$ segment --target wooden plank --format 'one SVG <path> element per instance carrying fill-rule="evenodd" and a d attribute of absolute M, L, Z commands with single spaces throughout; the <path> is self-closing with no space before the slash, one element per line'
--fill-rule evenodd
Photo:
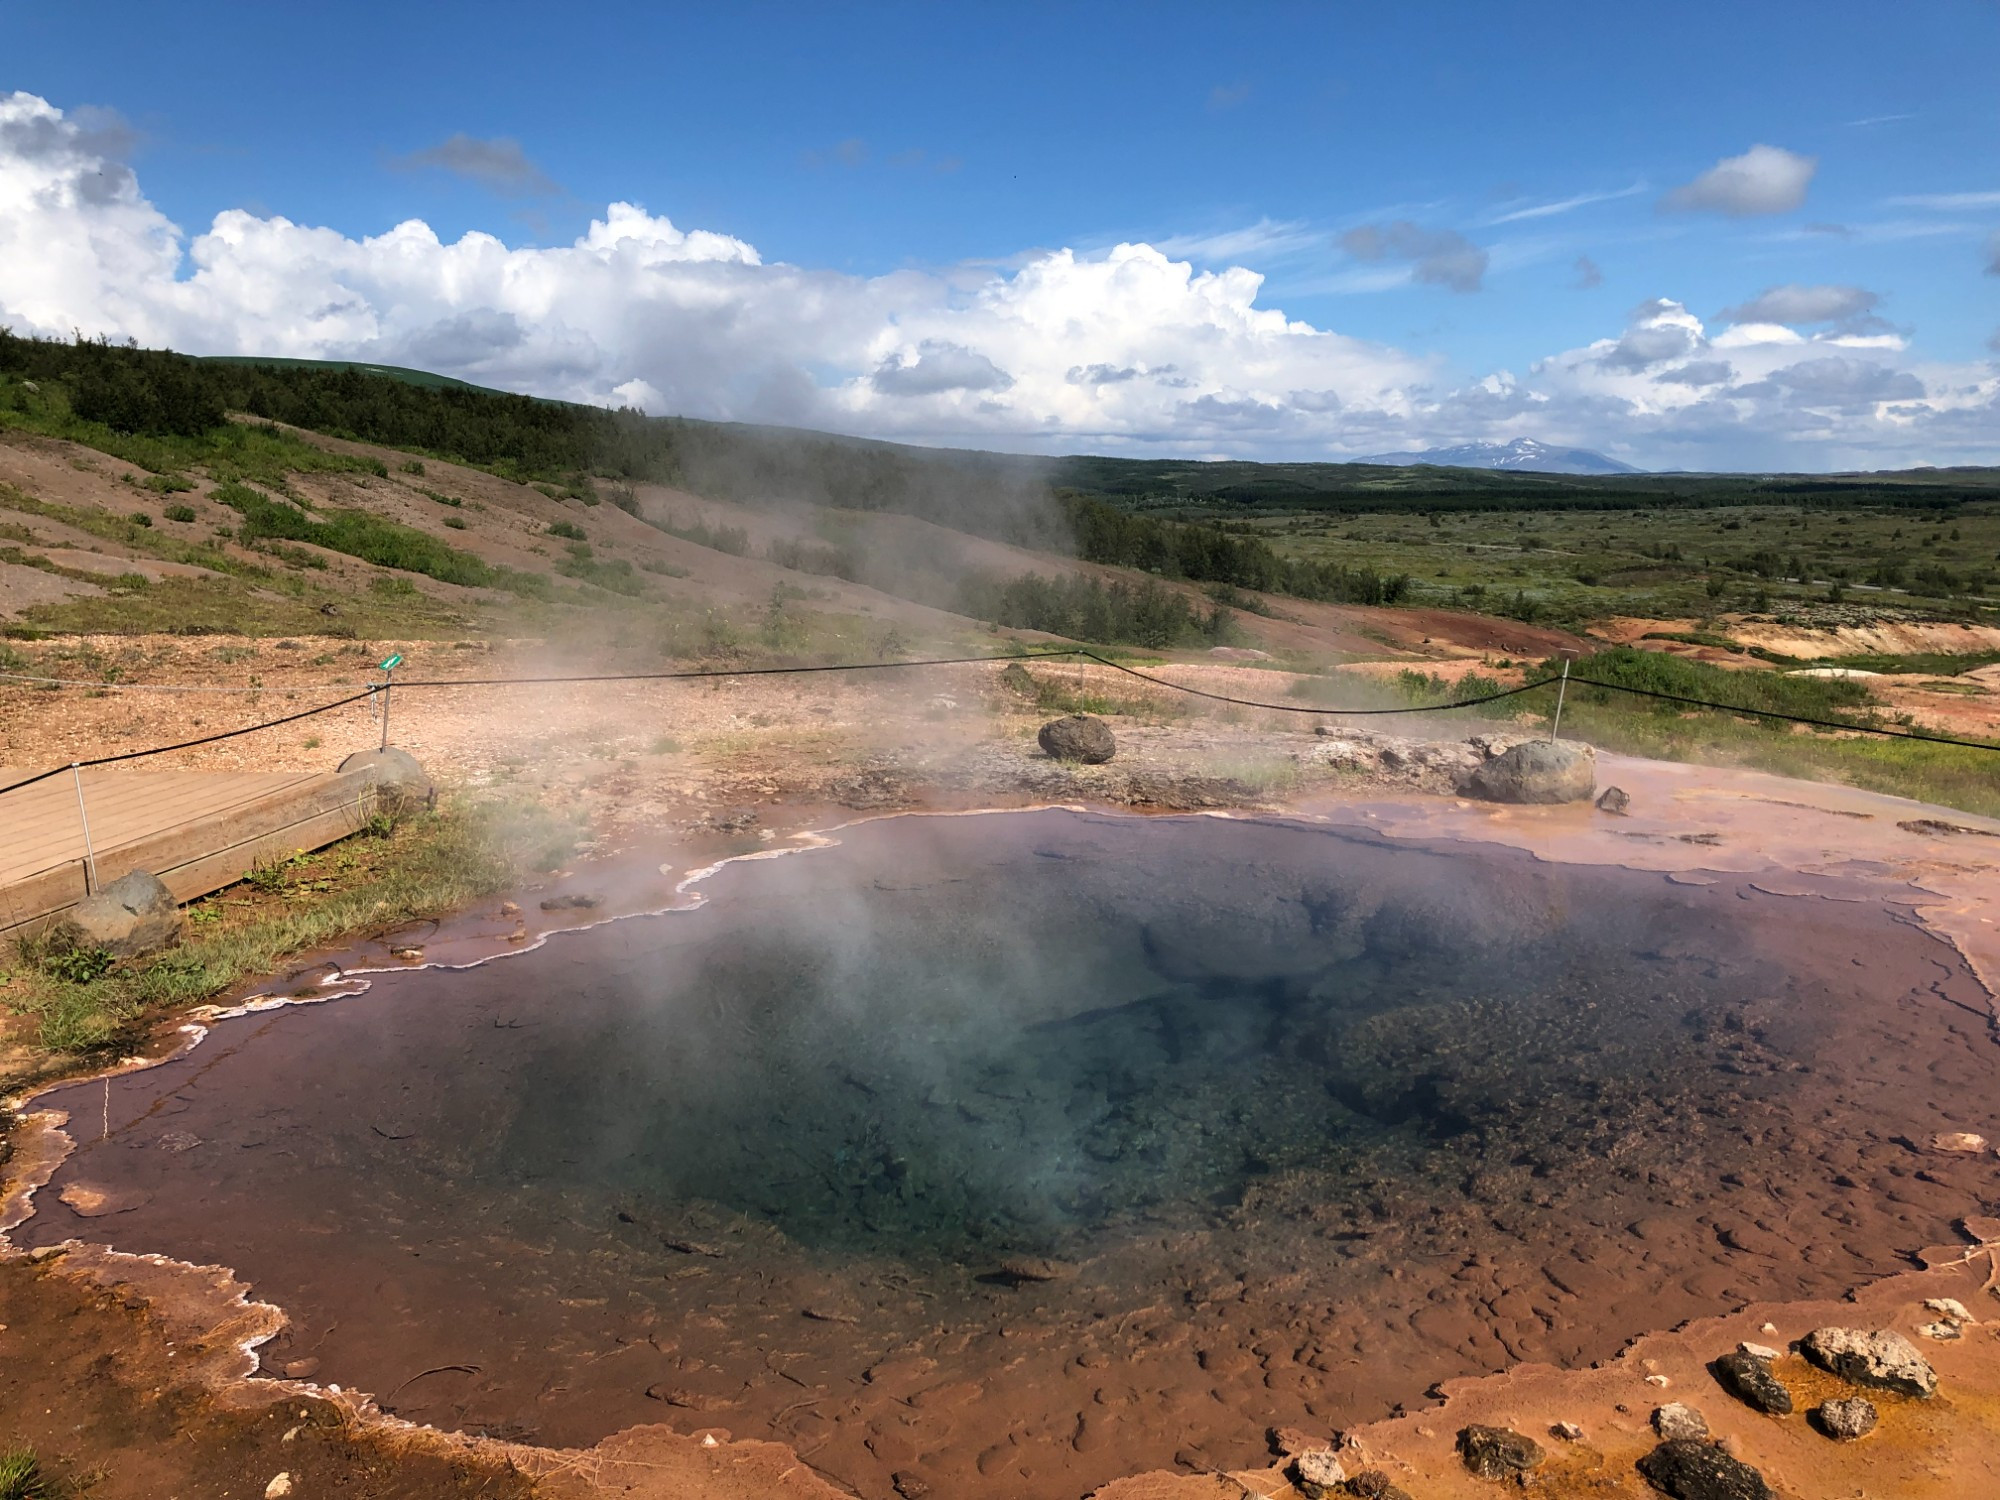
<path fill-rule="evenodd" d="M 84 863 L 78 859 L 0 889 L 0 936 L 31 927 L 68 908 L 86 895 Z"/>
<path fill-rule="evenodd" d="M 110 847 L 97 843 L 96 865 L 100 882 L 106 884 L 137 868 L 157 874 L 182 904 L 239 881 L 261 859 L 285 857 L 298 850 L 318 849 L 358 831 L 372 809 L 375 780 L 368 772 L 268 777 L 260 797 L 245 799 L 238 789 L 219 788 L 208 799 L 175 799 L 168 808 L 195 807 L 199 814 L 174 826 L 152 828 Z M 64 863 L 0 885 L 0 936 L 55 916 L 84 896 L 83 861 L 73 854 Z M 138 820 L 128 817 L 121 826 L 131 832 Z"/>

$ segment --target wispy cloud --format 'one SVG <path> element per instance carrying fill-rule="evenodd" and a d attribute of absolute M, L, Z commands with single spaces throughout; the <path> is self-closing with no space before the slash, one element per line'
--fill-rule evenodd
<path fill-rule="evenodd" d="M 1204 233 L 1171 235 L 1153 242 L 1158 249 L 1171 256 L 1206 262 L 1252 258 L 1270 259 L 1299 253 L 1323 242 L 1323 232 L 1301 221 L 1280 221 L 1264 217 L 1251 225 Z"/>
<path fill-rule="evenodd" d="M 1862 128 L 1914 119 L 1918 116 L 1913 112 L 1907 113 L 1894 113 L 1865 117 L 1845 122 L 1847 128 Z"/>
<path fill-rule="evenodd" d="M 1946 212 L 1983 210 L 2000 206 L 2000 190 L 1988 191 L 1972 191 L 1942 194 L 1908 195 L 1892 197 L 1884 201 L 1890 206 L 1918 208 Z"/>
<path fill-rule="evenodd" d="M 1217 85 L 1210 89 L 1207 100 L 1207 108 L 1214 113 L 1232 109 L 1246 101 L 1253 92 L 1252 85 L 1245 80 L 1225 85 Z"/>
<path fill-rule="evenodd" d="M 1589 205 L 1631 197 L 1649 191 L 1645 182 L 1638 182 L 1626 188 L 1612 191 L 1580 194 L 1560 200 L 1516 207 L 1489 217 L 1483 221 L 1488 227 L 1561 215 Z"/>

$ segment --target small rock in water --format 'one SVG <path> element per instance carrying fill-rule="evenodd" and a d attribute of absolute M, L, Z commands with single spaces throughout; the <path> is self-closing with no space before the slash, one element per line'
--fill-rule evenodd
<path fill-rule="evenodd" d="M 1669 1377 L 1657 1374 L 1649 1374 L 1644 1377 L 1646 1383 L 1663 1389 L 1671 1383 Z"/>
<path fill-rule="evenodd" d="M 1935 1371 L 1916 1348 L 1901 1334 L 1887 1330 L 1866 1331 L 1826 1326 L 1809 1334 L 1800 1347 L 1807 1358 L 1822 1368 L 1857 1384 L 1873 1386 L 1924 1399 L 1934 1395 L 1938 1386 Z"/>
<path fill-rule="evenodd" d="M 1711 1443 L 1695 1440 L 1677 1440 L 1664 1443 L 1637 1461 L 1637 1468 L 1652 1486 L 1676 1500 L 1778 1500 L 1759 1472 Z"/>
<path fill-rule="evenodd" d="M 1988 1150 L 1988 1139 L 1976 1133 L 1960 1131 L 1934 1134 L 1929 1141 L 1930 1148 L 1935 1151 L 1954 1154 L 1976 1154 Z"/>
<path fill-rule="evenodd" d="M 1347 1477 L 1344 1467 L 1332 1450 L 1323 1448 L 1298 1455 L 1292 1466 L 1293 1473 L 1306 1500 L 1334 1500 Z"/>
<path fill-rule="evenodd" d="M 320 1362 L 317 1358 L 307 1357 L 286 1362 L 282 1367 L 282 1373 L 287 1379 L 306 1379 L 316 1373 L 320 1366 Z"/>
<path fill-rule="evenodd" d="M 522 909 L 517 903 L 510 900 L 503 900 L 500 904 L 500 911 L 503 916 L 519 916 Z"/>
<path fill-rule="evenodd" d="M 596 893 L 572 892 L 544 898 L 539 903 L 540 910 L 547 911 L 582 909 L 593 909 L 603 904 L 604 896 Z"/>
<path fill-rule="evenodd" d="M 1364 1470 L 1349 1480 L 1344 1494 L 1362 1500 L 1413 1500 L 1408 1492 L 1399 1487 L 1384 1473 L 1378 1470 Z"/>
<path fill-rule="evenodd" d="M 416 947 L 400 947 L 392 950 L 392 956 L 403 961 L 413 961 L 420 960 L 423 956 L 423 949 Z"/>
<path fill-rule="evenodd" d="M 1580 1425 L 1569 1421 L 1560 1421 L 1553 1424 L 1550 1429 L 1551 1435 L 1567 1442 L 1580 1442 L 1584 1436 L 1584 1432 Z"/>
<path fill-rule="evenodd" d="M 1790 1393 L 1772 1372 L 1770 1360 L 1755 1353 L 1740 1351 L 1719 1357 L 1712 1368 L 1720 1384 L 1733 1395 L 1759 1411 L 1775 1415 L 1789 1415 L 1795 1410 Z"/>
<path fill-rule="evenodd" d="M 1478 1477 L 1493 1480 L 1501 1480 L 1519 1476 L 1540 1465 L 1545 1459 L 1544 1450 L 1529 1437 L 1505 1428 L 1474 1424 L 1461 1429 L 1457 1436 L 1457 1448 L 1468 1470 Z"/>
<path fill-rule="evenodd" d="M 1707 1439 L 1710 1434 L 1707 1422 L 1699 1411 L 1681 1403 L 1669 1403 L 1658 1408 L 1652 1413 L 1651 1424 L 1658 1435 L 1665 1441 Z"/>
<path fill-rule="evenodd" d="M 1059 1262 L 1039 1257 L 1022 1257 L 1005 1260 L 996 1268 L 995 1275 L 1014 1285 L 1064 1280 L 1073 1273 L 1071 1268 Z"/>
<path fill-rule="evenodd" d="M 1110 727 L 1101 719 L 1088 715 L 1074 715 L 1046 723 L 1038 733 L 1038 744 L 1053 759 L 1093 764 L 1108 763 L 1116 754 L 1115 737 Z"/>
<path fill-rule="evenodd" d="M 1630 801 L 1629 795 L 1621 788 L 1614 786 L 1609 786 L 1598 797 L 1595 804 L 1599 810 L 1614 815 L 1623 816 L 1628 814 Z"/>
<path fill-rule="evenodd" d="M 1830 1400 L 1821 1404 L 1814 1412 L 1815 1423 L 1827 1436 L 1838 1441 L 1852 1441 L 1860 1439 L 1874 1430 L 1878 1422 L 1878 1413 L 1873 1404 L 1864 1398 L 1856 1397 L 1843 1400 Z"/>

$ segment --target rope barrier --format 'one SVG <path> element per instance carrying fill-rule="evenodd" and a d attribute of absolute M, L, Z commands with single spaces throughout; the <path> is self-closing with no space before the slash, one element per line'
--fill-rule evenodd
<path fill-rule="evenodd" d="M 396 689 L 474 687 L 484 688 L 571 683 L 675 681 L 905 669 L 952 665 L 1014 663 L 1082 658 L 1165 690 L 1229 705 L 1276 712 L 1335 717 L 1420 714 L 1469 708 L 1508 699 L 1554 684 L 1558 678 L 1541 678 L 1498 692 L 1440 703 L 1391 707 L 1351 708 L 1268 702 L 1208 691 L 1143 672 L 1081 646 L 1026 653 L 909 660 L 741 668 L 458 679 L 419 679 L 395 683 Z M 1571 676 L 1571 684 L 1684 705 L 1838 731 L 2000 752 L 2000 744 L 1885 728 L 1868 724 L 1819 719 Z M 71 762 L 0 788 L 0 796 L 62 774 L 201 746 L 267 730 L 373 698 L 383 687 L 371 686 L 361 692 L 271 720 L 186 741 Z"/>

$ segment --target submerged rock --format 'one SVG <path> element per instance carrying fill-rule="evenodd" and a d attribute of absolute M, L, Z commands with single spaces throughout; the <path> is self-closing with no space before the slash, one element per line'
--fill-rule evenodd
<path fill-rule="evenodd" d="M 1712 1368 L 1720 1384 L 1733 1395 L 1755 1409 L 1773 1415 L 1790 1415 L 1795 1408 L 1788 1390 L 1773 1372 L 1771 1361 L 1756 1354 L 1740 1350 L 1717 1358 Z"/>
<path fill-rule="evenodd" d="M 1545 1459 L 1544 1450 L 1534 1440 L 1510 1429 L 1474 1424 L 1461 1429 L 1457 1437 L 1458 1450 L 1468 1470 L 1478 1477 L 1494 1480 L 1502 1480 L 1519 1476 L 1540 1465 Z"/>
<path fill-rule="evenodd" d="M 156 877 L 145 870 L 134 870 L 72 906 L 63 921 L 64 937 L 77 949 L 98 949 L 120 958 L 138 956 L 169 945 L 179 933 L 180 911 L 171 891 Z"/>
<path fill-rule="evenodd" d="M 1664 1443 L 1637 1461 L 1638 1470 L 1652 1486 L 1677 1500 L 1777 1500 L 1774 1492 L 1755 1468 L 1738 1460 L 1713 1444 L 1697 1440 L 1677 1440 Z"/>
<path fill-rule="evenodd" d="M 1710 1434 L 1707 1422 L 1699 1411 L 1684 1404 L 1676 1402 L 1661 1406 L 1652 1413 L 1651 1424 L 1658 1435 L 1665 1441 L 1707 1439 Z"/>
<path fill-rule="evenodd" d="M 1595 792 L 1595 753 L 1592 747 L 1572 741 L 1535 741 L 1524 741 L 1475 769 L 1465 780 L 1462 790 L 1468 795 L 1495 802 L 1518 804 L 1554 804 L 1589 800 Z"/>
<path fill-rule="evenodd" d="M 1628 814 L 1630 802 L 1629 795 L 1621 788 L 1611 785 L 1597 799 L 1595 804 L 1599 810 L 1610 814 L 1623 816 Z"/>
<path fill-rule="evenodd" d="M 1875 1430 L 1879 1419 L 1876 1407 L 1865 1398 L 1855 1397 L 1844 1400 L 1830 1400 L 1821 1404 L 1813 1413 L 1815 1424 L 1829 1437 L 1838 1441 L 1855 1441 Z"/>
<path fill-rule="evenodd" d="M 1074 715 L 1046 723 L 1038 732 L 1038 743 L 1051 758 L 1088 764 L 1102 764 L 1110 761 L 1116 753 L 1116 742 L 1111 728 L 1101 719 L 1088 715 Z"/>
<path fill-rule="evenodd" d="M 1889 1330 L 1866 1331 L 1834 1327 L 1816 1329 L 1802 1342 L 1801 1350 L 1814 1364 L 1849 1381 L 1924 1399 L 1937 1393 L 1937 1374 L 1916 1347 L 1903 1335 Z"/>

